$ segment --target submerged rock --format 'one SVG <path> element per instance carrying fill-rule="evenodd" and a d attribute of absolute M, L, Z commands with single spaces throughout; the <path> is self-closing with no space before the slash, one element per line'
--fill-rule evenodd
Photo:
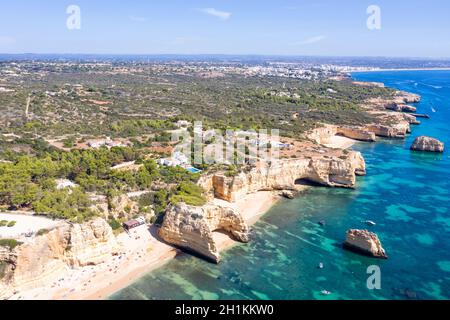
<path fill-rule="evenodd" d="M 414 291 L 410 289 L 396 288 L 393 289 L 393 294 L 402 298 L 405 298 L 411 300 L 416 300 L 420 299 L 419 295 Z"/>
<path fill-rule="evenodd" d="M 437 139 L 425 136 L 420 136 L 415 140 L 411 147 L 411 150 L 418 151 L 434 152 L 438 152 L 440 153 L 444 152 L 444 143 L 443 143 L 438 140 Z"/>
<path fill-rule="evenodd" d="M 347 236 L 346 240 L 344 244 L 344 248 L 355 252 L 373 257 L 379 258 L 386 259 L 388 258 L 384 249 L 381 244 L 380 240 L 376 234 L 368 231 L 369 230 L 358 230 L 352 229 L 347 232 Z"/>

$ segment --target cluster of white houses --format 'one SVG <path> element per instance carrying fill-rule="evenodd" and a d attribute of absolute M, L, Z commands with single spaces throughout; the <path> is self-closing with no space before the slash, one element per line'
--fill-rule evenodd
<path fill-rule="evenodd" d="M 157 162 L 159 165 L 172 167 L 189 165 L 190 162 L 186 155 L 180 152 L 174 152 L 171 158 L 163 158 L 158 160 Z"/>
<path fill-rule="evenodd" d="M 202 171 L 190 165 L 190 161 L 188 157 L 184 154 L 180 152 L 174 152 L 171 158 L 164 158 L 157 160 L 157 163 L 162 166 L 173 167 L 179 167 L 183 168 L 192 173 L 199 173 Z"/>
<path fill-rule="evenodd" d="M 106 147 L 110 148 L 117 147 L 126 147 L 127 145 L 119 141 L 115 141 L 113 140 L 109 137 L 105 138 L 107 139 L 101 139 L 91 140 L 87 142 L 88 146 L 94 149 L 98 149 L 105 146 Z"/>
<path fill-rule="evenodd" d="M 229 132 L 224 138 L 225 145 L 234 145 L 235 141 L 245 141 L 244 143 L 257 147 L 264 146 L 272 146 L 273 148 L 286 149 L 290 149 L 294 146 L 288 143 L 282 143 L 274 136 L 264 133 L 259 133 L 255 131 L 234 131 L 230 136 Z M 203 133 L 203 141 L 213 140 L 213 139 L 217 138 L 217 131 L 213 130 L 208 130 Z"/>

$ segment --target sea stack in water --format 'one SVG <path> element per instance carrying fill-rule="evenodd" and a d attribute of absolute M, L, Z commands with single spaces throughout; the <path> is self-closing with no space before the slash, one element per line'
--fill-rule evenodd
<path fill-rule="evenodd" d="M 411 150 L 418 151 L 434 152 L 438 152 L 440 153 L 444 152 L 444 143 L 443 143 L 436 139 L 430 137 L 424 136 L 420 136 L 415 140 L 411 147 Z"/>
<path fill-rule="evenodd" d="M 377 258 L 386 259 L 388 258 L 384 249 L 381 244 L 380 240 L 376 234 L 368 231 L 369 230 L 353 230 L 348 230 L 346 240 L 344 244 L 344 248 L 358 253 Z"/>

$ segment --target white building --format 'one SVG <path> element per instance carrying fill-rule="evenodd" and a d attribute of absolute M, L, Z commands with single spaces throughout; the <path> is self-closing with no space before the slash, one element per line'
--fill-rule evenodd
<path fill-rule="evenodd" d="M 73 188 L 77 186 L 75 183 L 67 179 L 59 179 L 57 180 L 56 181 L 56 188 L 59 190 L 70 188 Z"/>
<path fill-rule="evenodd" d="M 176 126 L 180 128 L 184 127 L 188 127 L 192 124 L 188 121 L 184 120 L 179 120 L 176 124 Z"/>
<path fill-rule="evenodd" d="M 159 159 L 157 162 L 159 165 L 172 167 L 181 166 L 185 166 L 189 164 L 190 162 L 187 156 L 184 154 L 180 152 L 174 152 L 171 158 L 167 158 Z"/>

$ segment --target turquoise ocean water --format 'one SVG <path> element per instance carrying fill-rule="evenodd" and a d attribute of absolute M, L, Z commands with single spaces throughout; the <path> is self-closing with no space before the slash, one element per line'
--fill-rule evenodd
<path fill-rule="evenodd" d="M 234 247 L 223 254 L 223 262 L 217 266 L 187 255 L 183 255 L 142 278 L 132 285 L 113 295 L 110 299 L 450 299 L 450 154 L 447 149 L 443 155 L 410 152 L 409 148 L 414 138 L 420 135 L 429 135 L 444 141 L 450 149 L 450 71 L 403 71 L 353 74 L 357 80 L 383 82 L 388 86 L 420 94 L 424 99 L 418 106 L 419 112 L 430 114 L 431 120 L 423 119 L 421 126 L 415 126 L 411 135 L 405 140 L 382 140 L 375 144 L 358 143 L 354 149 L 362 152 L 367 162 L 368 176 L 359 178 L 356 190 L 312 188 L 294 200 L 281 202 L 275 206 L 254 226 L 251 243 Z M 390 258 L 385 261 L 364 257 L 345 251 L 340 247 L 348 228 L 368 228 L 362 221 L 369 219 L 375 221 L 378 225 L 370 228 L 378 234 Z M 381 269 L 381 290 L 368 290 L 366 283 L 368 276 L 367 267 L 371 265 L 378 265 Z M 328 296 L 322 296 L 321 290 L 333 292 Z M 320 220 L 326 220 L 325 228 L 318 225 Z M 324 269 L 317 268 L 321 261 L 324 265 Z"/>

